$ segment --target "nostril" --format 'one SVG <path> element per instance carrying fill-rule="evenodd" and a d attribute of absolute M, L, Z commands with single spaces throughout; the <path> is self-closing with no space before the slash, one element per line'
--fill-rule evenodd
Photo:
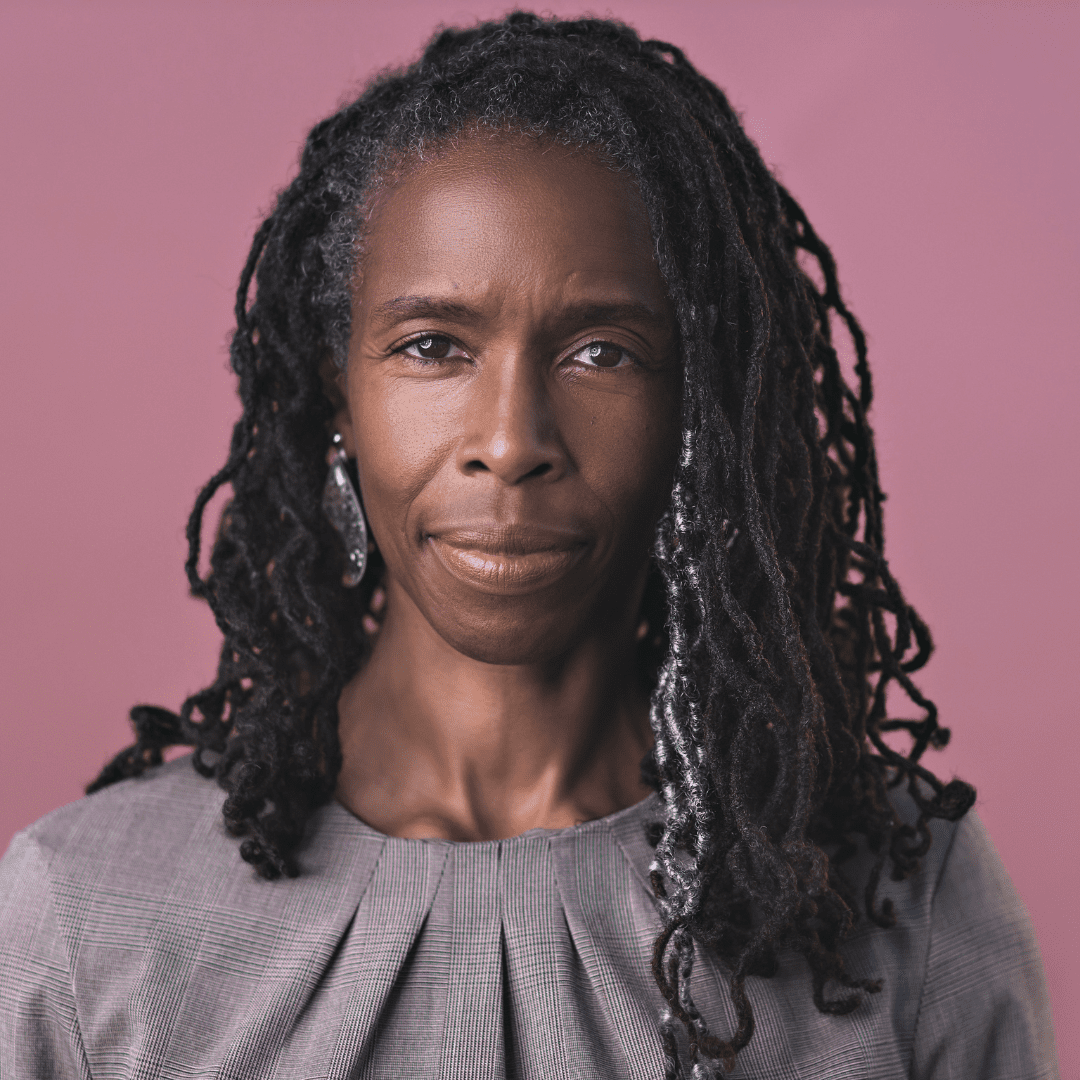
<path fill-rule="evenodd" d="M 525 475 L 523 478 L 535 477 L 539 477 L 544 475 L 552 470 L 552 465 L 549 463 L 541 463 Z"/>
<path fill-rule="evenodd" d="M 490 471 L 487 465 L 482 461 L 478 459 L 471 459 L 465 463 L 464 470 L 467 473 L 482 472 Z"/>

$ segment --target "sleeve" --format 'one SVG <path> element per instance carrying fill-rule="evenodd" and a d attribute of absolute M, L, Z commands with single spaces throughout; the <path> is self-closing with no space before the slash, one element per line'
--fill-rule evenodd
<path fill-rule="evenodd" d="M 48 882 L 47 864 L 39 845 L 25 833 L 17 835 L 0 863 L 0 1080 L 90 1080 L 91 1076 L 79 1031 L 69 957 L 58 924 Z"/>
<path fill-rule="evenodd" d="M 982 824 L 971 812 L 957 827 L 933 897 L 925 977 L 915 1030 L 911 1080 L 1056 1080 L 1058 1073 L 1045 979 L 1030 920 Z"/>

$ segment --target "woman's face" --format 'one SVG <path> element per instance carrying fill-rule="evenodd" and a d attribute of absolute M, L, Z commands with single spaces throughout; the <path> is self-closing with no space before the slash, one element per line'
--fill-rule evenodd
<path fill-rule="evenodd" d="M 473 658 L 495 663 L 530 663 L 562 655 L 589 634 L 603 633 L 635 616 L 657 519 L 669 498 L 679 439 L 681 376 L 672 308 L 656 262 L 644 207 L 631 179 L 604 166 L 595 154 L 505 133 L 468 137 L 435 159 L 415 164 L 374 199 L 359 281 L 354 294 L 343 434 L 357 461 L 365 513 L 385 562 L 390 603 L 402 590 L 445 642 Z"/>

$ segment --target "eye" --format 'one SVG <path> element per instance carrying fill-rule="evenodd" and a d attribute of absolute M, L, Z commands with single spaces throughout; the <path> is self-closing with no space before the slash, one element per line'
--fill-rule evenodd
<path fill-rule="evenodd" d="M 634 360 L 629 353 L 620 347 L 609 342 L 597 341 L 583 347 L 573 354 L 572 358 L 586 366 L 609 369 L 622 366 L 624 362 L 630 363 Z"/>
<path fill-rule="evenodd" d="M 424 335 L 405 344 L 398 351 L 417 359 L 434 361 L 465 355 L 447 338 L 436 335 Z"/>

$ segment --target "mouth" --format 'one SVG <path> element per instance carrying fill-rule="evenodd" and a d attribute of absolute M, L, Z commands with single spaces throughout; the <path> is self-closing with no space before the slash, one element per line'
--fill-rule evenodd
<path fill-rule="evenodd" d="M 427 534 L 425 539 L 445 568 L 458 579 L 485 592 L 507 595 L 520 595 L 544 588 L 559 580 L 577 564 L 587 551 L 588 543 L 580 534 L 555 529 L 518 526 L 490 526 L 446 529 Z"/>

